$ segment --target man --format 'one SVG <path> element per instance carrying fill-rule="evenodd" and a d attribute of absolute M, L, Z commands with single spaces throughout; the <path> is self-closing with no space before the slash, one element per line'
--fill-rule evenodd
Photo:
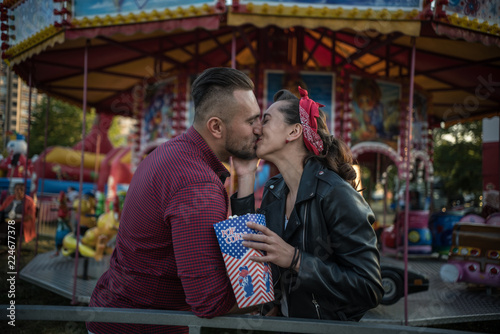
<path fill-rule="evenodd" d="M 141 162 L 134 175 L 127 194 L 120 222 L 116 247 L 111 259 L 110 267 L 99 280 L 91 298 L 90 307 L 142 308 L 191 311 L 198 316 L 209 318 L 226 314 L 250 311 L 238 309 L 212 224 L 227 219 L 228 200 L 224 182 L 229 173 L 222 163 L 228 161 L 230 156 L 246 159 L 255 159 L 255 146 L 260 130 L 260 110 L 253 91 L 254 87 L 252 81 L 240 71 L 228 68 L 212 68 L 203 72 L 193 83 L 192 92 L 195 109 L 194 124 L 186 133 L 159 146 Z M 101 323 L 86 323 L 90 333 L 187 333 L 189 329 L 181 327 Z"/>
<path fill-rule="evenodd" d="M 25 187 L 23 183 L 18 183 L 14 185 L 14 194 L 7 197 L 4 202 L 0 206 L 0 212 L 2 212 L 2 221 L 0 222 L 2 227 L 2 240 L 3 245 L 9 240 L 7 235 L 14 236 L 16 241 L 17 241 L 21 232 L 21 221 L 23 222 L 22 227 L 25 242 L 29 242 L 36 237 L 35 219 L 36 213 L 36 208 L 33 198 L 25 194 Z M 8 230 L 9 228 L 7 222 L 14 219 L 15 223 L 15 234 L 9 233 Z M 23 214 L 23 208 L 24 210 L 24 217 Z"/>

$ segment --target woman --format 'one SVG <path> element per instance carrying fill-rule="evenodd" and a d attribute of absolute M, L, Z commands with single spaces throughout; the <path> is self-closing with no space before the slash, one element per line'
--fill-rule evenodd
<path fill-rule="evenodd" d="M 6 198 L 4 202 L 0 206 L 0 212 L 3 212 L 3 218 L 1 222 L 2 228 L 2 239 L 6 238 L 0 242 L 4 245 L 8 240 L 12 240 L 7 236 L 15 236 L 16 243 L 21 233 L 21 221 L 23 221 L 22 230 L 26 244 L 36 237 L 35 221 L 36 211 L 36 206 L 31 196 L 25 194 L 25 187 L 23 183 L 18 183 L 14 185 L 14 194 Z M 16 225 L 10 225 L 9 221 L 14 221 Z M 16 227 L 12 230 L 12 226 Z M 24 210 L 24 217 L 23 214 L 23 208 Z"/>
<path fill-rule="evenodd" d="M 281 90 L 274 97 L 274 102 L 263 115 L 261 135 L 256 145 L 257 156 L 276 165 L 281 174 L 272 178 L 266 183 L 260 212 L 266 216 L 267 228 L 250 222 L 248 226 L 263 233 L 244 235 L 244 246 L 264 251 L 266 256 L 250 258 L 255 261 L 272 263 L 272 273 L 277 303 L 268 315 L 276 314 L 279 308 L 283 316 L 357 321 L 370 309 L 377 306 L 383 295 L 376 235 L 371 226 L 374 221 L 374 216 L 369 206 L 355 189 L 356 173 L 352 166 L 352 157 L 346 145 L 329 135 L 324 119 L 320 115 L 319 104 L 308 98 L 308 93 L 299 87 L 300 100 L 287 90 Z M 253 184 L 256 164 L 234 159 L 235 169 L 238 176 L 238 193 L 232 196 L 232 212 L 239 215 L 254 211 Z"/>

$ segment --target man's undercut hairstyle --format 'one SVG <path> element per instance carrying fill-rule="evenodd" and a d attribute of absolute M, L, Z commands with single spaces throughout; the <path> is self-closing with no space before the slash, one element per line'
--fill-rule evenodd
<path fill-rule="evenodd" d="M 206 121 L 211 117 L 218 117 L 225 122 L 230 121 L 235 111 L 230 107 L 235 103 L 233 94 L 235 90 L 248 90 L 252 91 L 254 88 L 254 84 L 246 74 L 236 69 L 219 67 L 220 68 L 209 68 L 199 75 L 192 85 L 192 96 L 195 108 L 194 123 L 198 123 Z"/>

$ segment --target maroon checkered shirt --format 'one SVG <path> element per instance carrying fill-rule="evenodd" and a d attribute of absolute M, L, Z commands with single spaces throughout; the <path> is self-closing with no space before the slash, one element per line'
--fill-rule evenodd
<path fill-rule="evenodd" d="M 186 133 L 159 146 L 140 163 L 134 175 L 127 193 L 118 231 L 116 247 L 112 256 L 110 267 L 99 280 L 93 292 L 89 307 L 102 307 L 156 309 L 192 311 L 196 316 L 209 318 L 226 314 L 236 302 L 234 297 L 214 230 L 212 225 L 227 218 L 228 197 L 223 184 L 229 173 L 196 130 L 191 127 Z M 187 327 L 179 327 L 102 323 L 87 323 L 88 330 L 94 333 L 187 333 Z"/>

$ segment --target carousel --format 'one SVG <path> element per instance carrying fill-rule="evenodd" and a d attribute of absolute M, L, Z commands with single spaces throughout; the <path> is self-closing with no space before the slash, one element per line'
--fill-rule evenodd
<path fill-rule="evenodd" d="M 190 95 L 190 85 L 199 73 L 208 67 L 223 66 L 241 69 L 254 81 L 259 104 L 264 111 L 271 103 L 274 92 L 282 88 L 296 90 L 298 85 L 308 89 L 315 100 L 323 104 L 331 133 L 348 143 L 360 165 L 365 166 L 376 179 L 384 178 L 389 167 L 395 169 L 404 203 L 410 203 L 411 184 L 418 179 L 425 187 L 421 202 L 404 206 L 398 213 L 399 242 L 394 245 L 394 252 L 403 254 L 405 273 L 408 269 L 408 252 L 427 252 L 427 244 L 412 243 L 408 238 L 411 222 L 428 221 L 431 208 L 424 200 L 432 193 L 433 171 L 433 128 L 497 116 L 500 112 L 500 1 L 458 1 L 424 0 L 390 1 L 234 0 L 230 2 L 195 0 L 182 1 L 130 0 L 111 1 L 5 0 L 1 6 L 2 58 L 31 87 L 54 98 L 82 107 L 84 117 L 91 110 L 104 117 L 119 115 L 136 119 L 130 153 L 130 172 L 157 145 L 184 132 L 190 125 L 194 116 Z M 104 255 L 99 262 L 91 257 L 89 268 L 77 261 L 80 255 L 76 252 L 75 259 L 62 261 L 72 268 L 63 282 L 51 266 L 27 265 L 20 277 L 72 298 L 73 302 L 86 302 L 100 274 L 105 270 L 109 256 Z M 398 313 L 396 321 L 389 311 L 379 311 L 373 315 L 374 319 L 424 324 L 423 317 L 408 319 L 408 284 L 404 283 L 404 314 Z M 105 149 L 95 144 L 90 151 L 95 154 Z M 83 190 L 84 172 L 81 166 L 79 181 Z M 80 145 L 82 160 L 87 146 Z M 263 182 L 270 172 L 270 168 L 263 168 L 265 174 Z M 476 307 L 479 315 L 490 313 Z M 84 236 L 76 234 L 75 245 Z"/>

